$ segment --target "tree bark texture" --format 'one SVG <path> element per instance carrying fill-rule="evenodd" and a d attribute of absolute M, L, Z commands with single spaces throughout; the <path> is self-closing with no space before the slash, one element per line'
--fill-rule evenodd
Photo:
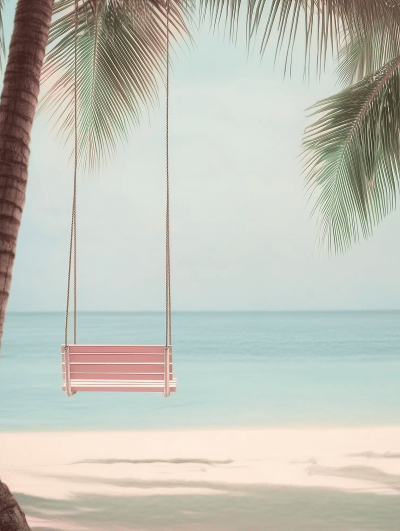
<path fill-rule="evenodd" d="M 25 198 L 28 164 L 30 152 L 29 148 L 32 126 L 38 99 L 41 72 L 49 31 L 54 0 L 18 0 L 14 22 L 14 28 L 9 53 L 0 105 L 0 344 L 2 337 L 6 310 L 9 294 L 17 240 Z"/>
<path fill-rule="evenodd" d="M 9 53 L 0 105 L 0 343 L 2 338 L 6 309 L 10 290 L 12 271 L 16 250 L 16 244 L 24 205 L 28 173 L 29 148 L 32 126 L 38 99 L 42 66 L 49 32 L 54 0 L 18 0 L 14 22 L 14 28 Z M 0 481 L 0 531 L 30 531 L 23 512 L 5 484 Z"/>
<path fill-rule="evenodd" d="M 31 531 L 27 523 L 25 516 L 14 497 L 11 493 L 6 485 L 0 481 L 0 531 Z"/>

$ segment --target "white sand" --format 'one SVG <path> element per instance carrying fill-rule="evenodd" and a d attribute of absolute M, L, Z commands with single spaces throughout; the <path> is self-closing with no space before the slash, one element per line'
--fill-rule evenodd
<path fill-rule="evenodd" d="M 324 487 L 349 492 L 399 496 L 400 490 L 399 479 L 400 475 L 400 427 L 379 427 L 375 428 L 331 429 L 261 429 L 155 432 L 80 432 L 0 433 L 0 478 L 16 493 L 57 500 L 93 494 L 112 496 L 191 495 L 216 496 L 221 495 L 239 496 L 241 488 L 251 485 L 275 486 Z M 32 524 L 37 520 L 28 520 Z"/>

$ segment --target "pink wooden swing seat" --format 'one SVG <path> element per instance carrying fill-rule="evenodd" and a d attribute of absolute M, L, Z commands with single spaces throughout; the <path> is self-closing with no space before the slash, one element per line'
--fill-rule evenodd
<path fill-rule="evenodd" d="M 61 346 L 63 378 L 65 382 L 62 388 L 70 396 L 78 391 L 161 392 L 168 397 L 170 393 L 176 391 L 177 379 L 172 376 L 172 347 L 167 347 L 160 345 L 147 345 L 143 346 L 131 345 L 74 345 Z"/>

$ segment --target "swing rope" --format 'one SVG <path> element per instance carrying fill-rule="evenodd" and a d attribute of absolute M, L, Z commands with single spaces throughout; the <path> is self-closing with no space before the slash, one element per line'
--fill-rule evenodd
<path fill-rule="evenodd" d="M 65 321 L 65 349 L 68 344 L 68 321 L 69 313 L 70 291 L 71 277 L 72 255 L 73 257 L 73 262 L 74 294 L 73 292 L 74 304 L 74 345 L 77 341 L 77 266 L 76 259 L 77 255 L 76 238 L 76 208 L 77 176 L 78 154 L 78 142 L 77 119 L 77 42 L 78 20 L 78 0 L 75 1 L 74 46 L 74 177 L 73 200 L 70 237 L 69 260 L 66 310 Z"/>
<path fill-rule="evenodd" d="M 73 276 L 74 288 L 73 292 L 74 306 L 74 344 L 77 344 L 77 276 L 76 213 L 77 179 L 78 153 L 78 110 L 77 77 L 77 44 L 78 22 L 78 4 L 79 0 L 75 0 L 74 49 L 74 179 L 72 212 L 70 238 L 69 257 L 67 295 L 65 319 L 65 350 L 68 345 L 68 330 L 72 261 L 73 259 Z M 166 347 L 171 346 L 172 337 L 171 332 L 171 291 L 170 268 L 170 223 L 169 219 L 170 213 L 169 184 L 169 61 L 169 47 L 170 49 L 169 26 L 170 2 L 167 0 L 166 7 L 167 18 L 166 31 L 166 49 L 167 53 L 166 62 L 166 343 Z"/>
<path fill-rule="evenodd" d="M 169 24 L 170 4 L 169 0 L 167 0 L 166 7 L 167 16 L 166 37 L 167 44 L 166 71 L 166 343 L 166 347 L 170 346 L 172 341 L 171 332 L 171 310 L 170 267 L 170 236 L 169 215 L 170 211 L 169 192 Z"/>

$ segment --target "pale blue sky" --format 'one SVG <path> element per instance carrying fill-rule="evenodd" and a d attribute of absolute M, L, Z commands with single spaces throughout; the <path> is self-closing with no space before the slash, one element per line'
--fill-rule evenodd
<path fill-rule="evenodd" d="M 248 60 L 242 40 L 235 46 L 220 37 L 208 33 L 204 28 L 193 49 L 177 50 L 171 82 L 171 106 L 170 129 L 172 294 L 174 310 L 276 310 L 391 309 L 400 307 L 400 221 L 398 213 L 393 214 L 377 228 L 373 238 L 354 247 L 344 255 L 327 259 L 316 245 L 316 222 L 309 219 L 299 158 L 301 135 L 305 125 L 305 109 L 315 101 L 336 91 L 334 71 L 329 67 L 319 83 L 315 79 L 308 85 L 303 84 L 301 66 L 291 79 L 283 79 L 282 61 L 274 70 L 270 53 L 261 63 L 257 51 Z M 78 202 L 78 305 L 81 310 L 123 311 L 128 310 L 164 310 L 164 228 L 165 182 L 164 93 L 160 91 L 160 105 L 131 136 L 129 146 L 121 149 L 103 174 L 96 179 L 80 178 Z M 55 138 L 44 118 L 39 118 L 34 125 L 26 205 L 20 233 L 9 306 L 10 311 L 63 311 L 65 304 L 72 184 L 72 169 L 67 152 Z M 302 48 L 298 45 L 294 61 L 303 66 Z"/>

